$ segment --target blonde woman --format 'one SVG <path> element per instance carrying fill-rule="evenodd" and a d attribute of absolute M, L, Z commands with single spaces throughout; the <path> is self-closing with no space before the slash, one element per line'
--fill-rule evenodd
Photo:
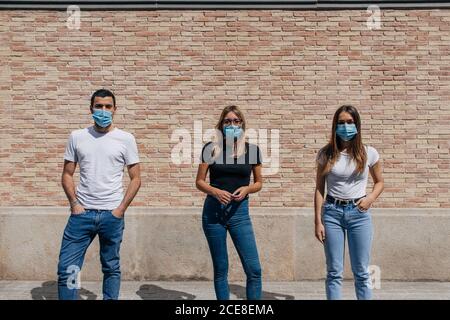
<path fill-rule="evenodd" d="M 217 300 L 228 300 L 230 296 L 228 282 L 228 268 L 227 233 L 229 232 L 241 260 L 247 278 L 246 289 L 247 299 L 254 300 L 260 299 L 262 290 L 261 269 L 255 237 L 249 213 L 248 198 L 250 193 L 258 192 L 262 187 L 262 161 L 259 148 L 255 145 L 247 143 L 245 139 L 246 122 L 242 111 L 236 106 L 227 106 L 223 110 L 216 126 L 216 137 L 203 147 L 201 158 L 196 180 L 196 187 L 201 191 L 207 194 L 204 204 L 202 216 L 202 224 L 211 254 L 214 272 L 214 284 Z M 205 180 L 209 170 L 210 185 Z M 253 183 L 250 183 L 250 177 L 253 172 Z"/>

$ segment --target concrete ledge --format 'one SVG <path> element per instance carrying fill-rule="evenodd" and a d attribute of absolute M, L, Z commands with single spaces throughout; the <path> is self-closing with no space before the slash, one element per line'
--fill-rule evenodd
<path fill-rule="evenodd" d="M 132 207 L 126 214 L 125 231 L 121 254 L 123 280 L 212 280 L 212 266 L 208 248 L 201 226 L 201 208 L 172 208 Z M 427 280 L 450 281 L 450 209 L 373 209 L 372 214 L 375 228 L 372 264 L 380 267 L 382 280 Z M 68 218 L 68 208 L 42 207 L 0 207 L 0 280 L 47 280 L 56 278 L 56 269 L 62 233 Z M 250 208 L 263 269 L 263 276 L 265 281 L 290 281 L 323 279 L 325 275 L 323 247 L 314 237 L 312 208 Z M 94 240 L 87 253 L 82 275 L 83 280 L 100 280 L 102 276 L 98 253 L 98 241 Z M 245 276 L 231 240 L 229 239 L 230 281 L 242 281 Z M 346 277 L 350 279 L 351 275 L 347 256 Z"/>

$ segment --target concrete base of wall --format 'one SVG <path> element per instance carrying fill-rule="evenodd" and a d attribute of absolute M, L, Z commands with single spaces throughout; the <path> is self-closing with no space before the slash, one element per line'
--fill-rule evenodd
<path fill-rule="evenodd" d="M 201 225 L 201 208 L 173 208 L 133 207 L 126 213 L 125 232 L 121 252 L 122 280 L 211 280 L 213 275 L 210 255 Z M 450 209 L 373 209 L 374 237 L 372 264 L 380 268 L 382 280 L 429 280 L 450 281 Z M 251 208 L 251 212 L 263 270 L 263 279 L 269 281 L 314 280 L 323 279 L 325 275 L 325 265 L 323 247 L 314 237 L 313 210 L 309 208 Z M 68 218 L 68 208 L 42 207 L 0 207 L 0 280 L 46 280 L 55 278 L 62 233 Z M 94 241 L 87 253 L 81 276 L 85 280 L 101 280 L 98 239 Z M 230 271 L 229 280 L 240 281 L 246 278 L 231 240 L 229 238 Z M 346 279 L 351 277 L 349 260 L 346 256 Z"/>

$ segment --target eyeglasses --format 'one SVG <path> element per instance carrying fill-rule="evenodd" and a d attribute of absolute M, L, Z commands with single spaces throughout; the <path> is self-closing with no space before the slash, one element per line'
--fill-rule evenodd
<path fill-rule="evenodd" d="M 238 119 L 224 119 L 223 122 L 223 124 L 228 125 L 230 125 L 232 123 L 235 125 L 240 125 L 242 122 L 242 120 Z"/>

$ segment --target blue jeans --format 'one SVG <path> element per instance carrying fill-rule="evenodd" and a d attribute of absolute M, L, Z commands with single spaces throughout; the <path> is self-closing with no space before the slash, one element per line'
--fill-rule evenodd
<path fill-rule="evenodd" d="M 228 300 L 230 295 L 228 283 L 228 264 L 227 241 L 227 230 L 228 230 L 238 253 L 245 272 L 247 280 L 246 285 L 246 295 L 248 300 L 257 300 L 261 299 L 262 284 L 261 275 L 261 269 L 256 242 L 251 221 L 249 214 L 248 203 L 248 199 L 245 199 L 240 202 L 232 201 L 227 205 L 223 205 L 215 198 L 208 195 L 205 200 L 203 209 L 202 222 L 203 228 L 209 247 L 211 253 L 214 271 L 214 284 L 217 300 Z"/>
<path fill-rule="evenodd" d="M 325 202 L 323 209 L 323 214 L 322 218 L 325 229 L 325 241 L 324 246 L 325 250 L 327 270 L 326 287 L 327 300 L 341 299 L 341 287 L 343 278 L 345 237 L 348 236 L 348 245 L 352 270 L 354 278 L 356 296 L 358 300 L 368 300 L 372 299 L 371 281 L 368 269 L 370 261 L 370 256 L 373 232 L 372 227 L 372 221 L 370 213 L 370 209 L 366 212 L 360 211 L 356 204 L 342 205 Z"/>
<path fill-rule="evenodd" d="M 111 211 L 107 210 L 87 210 L 84 213 L 75 215 L 71 214 L 64 231 L 59 258 L 58 269 L 58 295 L 60 300 L 74 300 L 78 299 L 78 295 L 77 274 L 82 267 L 86 251 L 89 246 L 97 234 L 99 235 L 100 251 L 100 258 L 102 266 L 103 278 L 103 299 L 107 300 L 112 299 L 118 299 L 119 294 L 121 277 L 119 252 L 123 234 L 124 226 L 124 219 L 113 216 Z"/>

